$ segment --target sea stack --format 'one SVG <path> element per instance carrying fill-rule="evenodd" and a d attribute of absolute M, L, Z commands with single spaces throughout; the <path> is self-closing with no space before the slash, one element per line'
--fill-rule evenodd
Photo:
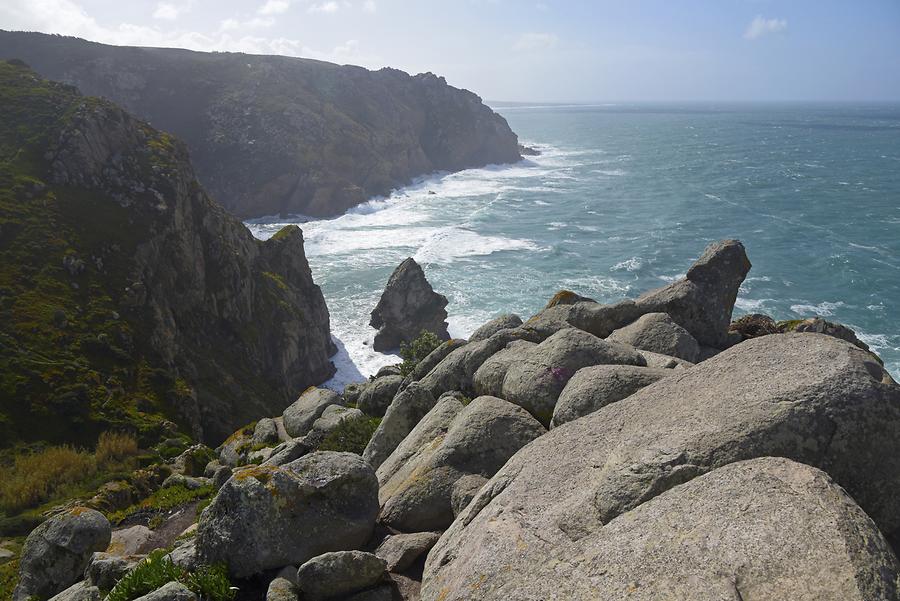
<path fill-rule="evenodd" d="M 370 325 L 378 330 L 373 346 L 376 351 L 383 352 L 398 348 L 402 343 L 412 341 L 423 331 L 432 332 L 444 341 L 449 339 L 446 320 L 447 314 L 445 308 L 448 303 L 447 297 L 435 292 L 427 280 L 421 267 L 411 258 L 407 258 L 393 272 L 377 305 L 371 314 Z"/>

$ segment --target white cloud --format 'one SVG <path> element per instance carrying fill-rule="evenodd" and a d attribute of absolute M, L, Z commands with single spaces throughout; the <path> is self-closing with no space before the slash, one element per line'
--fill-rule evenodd
<path fill-rule="evenodd" d="M 258 9 L 257 13 L 264 15 L 280 14 L 286 12 L 290 6 L 290 2 L 287 0 L 267 0 L 267 2 Z"/>
<path fill-rule="evenodd" d="M 375 13 L 377 10 L 377 6 L 375 0 L 366 0 L 363 4 L 363 11 L 369 13 Z"/>
<path fill-rule="evenodd" d="M 169 20 L 177 19 L 181 11 L 180 7 L 170 3 L 164 2 L 159 2 L 152 16 L 156 19 Z"/>
<path fill-rule="evenodd" d="M 380 56 L 363 54 L 356 40 L 347 41 L 329 50 L 321 50 L 309 47 L 295 39 L 265 37 L 251 34 L 241 35 L 235 32 L 244 32 L 249 27 L 266 27 L 274 23 L 274 19 L 258 17 L 245 21 L 227 19 L 221 22 L 218 30 L 211 33 L 173 29 L 160 30 L 154 27 L 124 23 L 109 27 L 100 24 L 73 0 L 4 0 L 0 5 L 0 22 L 6 30 L 42 31 L 75 36 L 107 44 L 160 47 L 175 47 L 201 51 L 243 52 L 251 54 L 275 54 L 311 58 L 331 62 L 355 64 L 373 68 L 383 67 L 387 64 Z"/>
<path fill-rule="evenodd" d="M 308 12 L 313 13 L 334 13 L 339 10 L 340 6 L 337 1 L 329 1 L 327 2 L 315 3 L 309 6 Z"/>
<path fill-rule="evenodd" d="M 529 33 L 524 33 L 520 35 L 513 45 L 513 49 L 517 51 L 535 51 L 548 50 L 554 48 L 558 42 L 558 38 L 555 34 L 549 33 L 540 33 L 533 32 Z"/>
<path fill-rule="evenodd" d="M 743 36 L 745 39 L 754 40 L 766 35 L 783 31 L 787 28 L 787 20 L 778 18 L 766 19 L 761 16 L 756 16 L 748 26 Z"/>

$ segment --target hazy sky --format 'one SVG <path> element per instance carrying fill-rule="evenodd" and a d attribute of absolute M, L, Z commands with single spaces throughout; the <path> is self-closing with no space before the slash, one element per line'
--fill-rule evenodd
<path fill-rule="evenodd" d="M 412 72 L 431 71 L 445 76 L 451 84 L 471 89 L 488 100 L 548 101 L 783 100 L 900 100 L 900 0 L 387 0 L 119 0 L 1 0 L 0 28 L 69 34 L 111 44 L 165 46 L 294 55 L 377 68 L 388 65 Z"/>

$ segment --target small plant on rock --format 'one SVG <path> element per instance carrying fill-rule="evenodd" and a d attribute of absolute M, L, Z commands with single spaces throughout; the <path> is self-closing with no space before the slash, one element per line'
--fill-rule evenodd
<path fill-rule="evenodd" d="M 433 351 L 443 343 L 438 336 L 431 332 L 423 330 L 417 338 L 411 342 L 401 344 L 400 354 L 404 361 L 400 366 L 400 373 L 404 377 L 412 373 L 418 364 Z"/>

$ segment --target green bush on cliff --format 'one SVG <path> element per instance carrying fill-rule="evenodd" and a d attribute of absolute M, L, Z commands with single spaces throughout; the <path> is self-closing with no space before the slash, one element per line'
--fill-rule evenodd
<path fill-rule="evenodd" d="M 442 343 L 439 337 L 435 334 L 431 332 L 423 330 L 417 338 L 409 343 L 401 343 L 400 356 L 404 359 L 400 366 L 400 373 L 404 377 L 412 373 L 416 366 Z"/>
<path fill-rule="evenodd" d="M 346 419 L 327 434 L 318 446 L 317 451 L 332 451 L 349 452 L 361 455 L 381 421 L 381 418 L 367 418 L 365 419 Z"/>
<path fill-rule="evenodd" d="M 167 556 L 169 550 L 159 549 L 152 552 L 132 570 L 123 577 L 108 594 L 105 601 L 131 601 L 156 590 L 171 582 L 180 582 L 204 601 L 232 601 L 237 593 L 229 581 L 226 568 L 222 565 L 202 566 L 192 573 L 176 566 Z"/>

